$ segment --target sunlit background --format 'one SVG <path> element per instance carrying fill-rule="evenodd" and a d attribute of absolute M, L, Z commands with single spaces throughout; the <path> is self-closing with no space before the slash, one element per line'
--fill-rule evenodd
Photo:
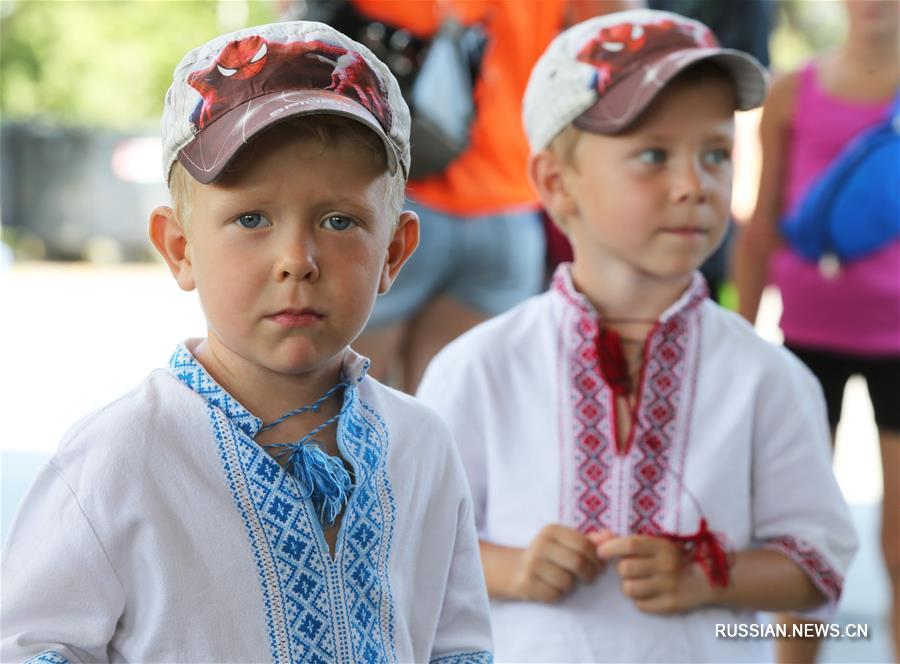
<path fill-rule="evenodd" d="M 179 291 L 145 238 L 148 212 L 169 198 L 161 176 L 158 126 L 163 97 L 177 61 L 187 50 L 223 32 L 302 14 L 304 3 L 288 0 L 59 2 L 0 0 L 0 261 L 0 372 L 2 511 L 0 522 L 4 539 L 17 503 L 40 465 L 52 453 L 65 431 L 79 418 L 133 388 L 152 368 L 163 365 L 179 340 L 204 334 L 204 320 L 194 295 Z M 835 460 L 837 477 L 852 507 L 863 545 L 848 578 L 839 621 L 870 623 L 873 635 L 868 642 L 826 642 L 824 661 L 888 661 L 886 576 L 879 556 L 877 528 L 881 490 L 877 435 L 862 380 L 853 379 L 846 395 Z M 778 1 L 778 24 L 770 42 L 773 72 L 791 69 L 839 40 L 844 29 L 841 5 L 830 0 Z M 758 157 L 755 134 L 759 114 L 748 113 L 739 118 L 738 177 L 733 207 L 737 220 L 746 219 L 754 202 Z M 766 294 L 757 327 L 766 338 L 781 342 L 777 325 L 780 303 L 776 292 Z"/>

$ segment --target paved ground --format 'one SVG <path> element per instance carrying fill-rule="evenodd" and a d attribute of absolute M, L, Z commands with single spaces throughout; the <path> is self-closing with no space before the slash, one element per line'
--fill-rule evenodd
<path fill-rule="evenodd" d="M 15 505 L 39 465 L 55 448 L 62 435 L 79 417 L 119 396 L 140 382 L 152 367 L 163 365 L 179 340 L 204 334 L 204 323 L 194 294 L 180 292 L 162 265 L 99 267 L 81 265 L 23 264 L 0 272 L 0 303 L 4 324 L 0 325 L 0 414 L 4 423 L 0 436 L 2 459 L 2 536 L 6 533 Z M 862 641 L 827 641 L 823 659 L 833 662 L 881 662 L 889 660 L 886 630 L 886 580 L 877 550 L 877 521 L 881 495 L 880 462 L 875 431 L 863 381 L 852 381 L 845 397 L 845 417 L 839 429 L 834 470 L 850 504 L 864 545 L 849 574 L 838 622 L 870 624 L 870 639 Z M 765 298 L 759 328 L 764 336 L 777 341 L 778 298 L 770 293 Z"/>

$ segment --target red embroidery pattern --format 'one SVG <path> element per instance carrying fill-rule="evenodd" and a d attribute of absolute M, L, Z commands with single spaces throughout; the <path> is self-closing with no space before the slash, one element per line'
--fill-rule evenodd
<path fill-rule="evenodd" d="M 681 397 L 688 332 L 688 321 L 680 312 L 653 330 L 646 352 L 639 395 L 636 429 L 633 436 L 635 461 L 633 480 L 634 484 L 629 523 L 630 533 L 655 534 L 664 529 L 660 519 L 667 484 L 665 480 L 670 463 L 670 451 Z"/>
<path fill-rule="evenodd" d="M 802 567 L 811 580 L 830 602 L 837 602 L 842 592 L 843 577 L 834 570 L 815 548 L 806 542 L 790 536 L 782 536 L 766 540 L 763 544 L 763 548 L 780 551 Z"/>
<path fill-rule="evenodd" d="M 608 409 L 609 389 L 600 374 L 595 343 L 597 332 L 596 322 L 587 317 L 579 317 L 575 322 L 578 346 L 572 358 L 571 369 L 576 388 L 571 393 L 573 401 L 576 449 L 575 459 L 576 479 L 576 527 L 583 532 L 593 532 L 610 526 L 603 517 L 609 506 L 609 498 L 605 486 L 610 474 L 615 445 L 610 436 L 609 422 L 612 415 Z"/>
<path fill-rule="evenodd" d="M 638 389 L 637 418 L 632 435 L 632 444 L 623 452 L 633 457 L 633 474 L 622 498 L 631 504 L 616 507 L 615 511 L 628 510 L 628 528 L 631 533 L 656 534 L 663 531 L 662 516 L 669 460 L 684 384 L 689 326 L 699 324 L 694 312 L 707 295 L 704 282 L 697 281 L 679 310 L 652 330 L 645 351 L 644 365 Z M 596 313 L 573 288 L 568 278 L 568 266 L 563 265 L 555 273 L 552 287 L 575 312 L 572 324 L 563 333 L 568 335 L 564 360 L 569 362 L 569 389 L 573 420 L 575 484 L 575 527 L 584 533 L 611 527 L 611 474 L 617 448 L 612 430 L 611 391 L 599 369 L 596 343 L 598 328 Z"/>
<path fill-rule="evenodd" d="M 553 287 L 576 312 L 569 330 L 563 331 L 569 338 L 564 344 L 563 358 L 569 362 L 570 399 L 568 405 L 573 413 L 574 439 L 574 466 L 575 526 L 579 531 L 587 533 L 610 528 L 609 514 L 610 498 L 607 488 L 615 447 L 611 440 L 610 417 L 607 406 L 610 402 L 609 390 L 600 373 L 597 358 L 596 340 L 598 329 L 595 315 L 579 296 L 571 290 L 565 274 L 562 270 L 558 270 L 553 279 Z"/>

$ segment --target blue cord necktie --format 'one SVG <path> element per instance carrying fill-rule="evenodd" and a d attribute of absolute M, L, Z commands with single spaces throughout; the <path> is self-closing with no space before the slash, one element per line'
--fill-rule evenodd
<path fill-rule="evenodd" d="M 349 498 L 349 493 L 353 488 L 353 484 L 342 460 L 338 457 L 329 455 L 322 450 L 314 436 L 338 420 L 345 410 L 343 406 L 340 412 L 318 426 L 295 443 L 281 443 L 261 444 L 265 448 L 281 448 L 273 456 L 277 461 L 286 456 L 285 469 L 299 482 L 302 498 L 310 498 L 323 525 L 331 527 Z M 318 412 L 322 404 L 339 390 L 349 387 L 348 383 L 340 382 L 329 390 L 313 404 L 298 408 L 283 415 L 271 423 L 260 428 L 260 432 L 271 429 L 291 417 L 306 412 Z"/>

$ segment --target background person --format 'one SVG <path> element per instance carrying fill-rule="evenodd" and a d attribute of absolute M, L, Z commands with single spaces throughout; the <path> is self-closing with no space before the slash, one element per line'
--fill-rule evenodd
<path fill-rule="evenodd" d="M 900 82 L 898 3 L 892 0 L 861 2 L 847 0 L 848 33 L 843 44 L 774 82 L 761 118 L 762 168 L 756 209 L 739 243 L 735 268 L 742 316 L 754 322 L 763 288 L 770 281 L 778 287 L 784 307 L 780 322 L 786 346 L 810 367 L 824 388 L 832 434 L 840 419 L 843 394 L 848 377 L 859 374 L 865 377 L 879 432 L 884 490 L 883 494 L 881 545 L 891 585 L 891 623 L 895 653 L 900 656 L 900 419 L 896 403 L 900 381 L 900 241 L 893 240 L 876 251 L 839 266 L 836 272 L 827 260 L 818 264 L 803 257 L 780 238 L 779 221 L 801 203 L 808 189 L 854 137 L 885 118 Z M 781 661 L 813 661 L 818 641 L 792 639 L 780 642 Z"/>
<path fill-rule="evenodd" d="M 441 173 L 409 184 L 407 194 L 422 223 L 421 245 L 390 292 L 379 298 L 365 333 L 354 346 L 373 361 L 373 374 L 383 378 L 397 370 L 401 375 L 391 381 L 414 393 L 428 362 L 445 344 L 483 320 L 500 313 L 540 290 L 544 284 L 545 240 L 537 198 L 525 172 L 529 149 L 520 123 L 520 103 L 531 67 L 550 40 L 567 24 L 598 13 L 616 11 L 636 4 L 625 1 L 546 0 L 538 2 L 513 2 L 506 0 L 454 0 L 419 2 L 397 2 L 389 0 L 354 0 L 358 8 L 375 18 L 406 27 L 418 35 L 434 34 L 445 15 L 453 15 L 465 24 L 481 23 L 488 39 L 474 91 L 475 110 L 468 149 Z"/>

